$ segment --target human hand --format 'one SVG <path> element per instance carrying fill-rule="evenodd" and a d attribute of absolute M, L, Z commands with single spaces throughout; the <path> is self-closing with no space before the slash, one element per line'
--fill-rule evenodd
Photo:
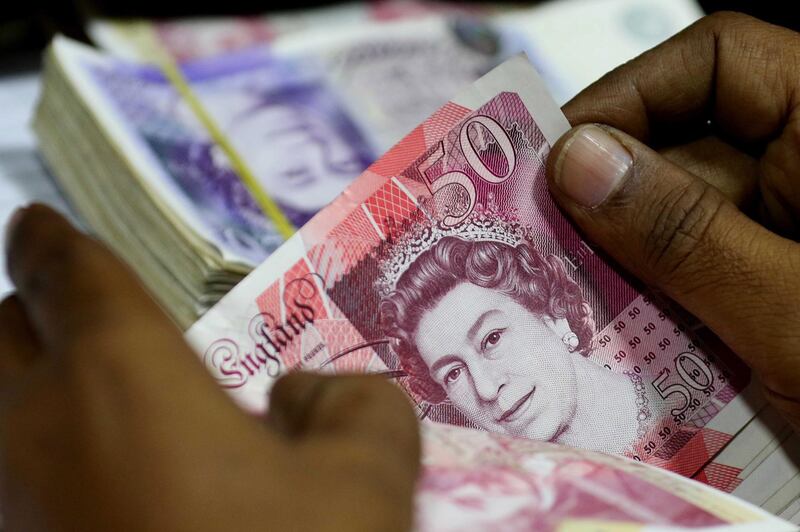
<path fill-rule="evenodd" d="M 268 418 L 262 422 L 241 412 L 213 382 L 175 328 L 122 264 L 99 244 L 75 231 L 62 217 L 44 206 L 31 206 L 14 218 L 8 237 L 9 273 L 18 291 L 0 304 L 0 485 L 4 523 L 7 530 L 162 531 L 273 530 L 408 530 L 411 525 L 413 489 L 419 465 L 417 421 L 405 396 L 388 382 L 370 377 L 324 377 L 298 373 L 281 379 L 273 388 Z"/>
<path fill-rule="evenodd" d="M 795 241 L 800 228 L 800 35 L 740 14 L 722 14 L 707 17 L 668 41 L 605 76 L 566 105 L 563 112 L 575 127 L 554 146 L 548 164 L 548 176 L 555 199 L 589 237 L 632 273 L 656 287 L 703 321 L 760 376 L 769 400 L 800 429 L 800 249 Z M 754 213 L 749 218 L 741 209 Z"/>

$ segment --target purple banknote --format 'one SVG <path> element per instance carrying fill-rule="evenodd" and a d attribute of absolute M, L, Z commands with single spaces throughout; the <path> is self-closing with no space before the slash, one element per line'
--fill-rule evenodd
<path fill-rule="evenodd" d="M 229 57 L 222 61 L 208 61 L 187 66 L 184 73 L 198 95 L 212 106 L 223 102 L 229 114 L 220 122 L 226 134 L 264 187 L 294 225 L 302 225 L 371 162 L 373 154 L 362 134 L 343 110 L 331 90 L 324 85 L 319 76 L 264 52 Z M 245 187 L 222 149 L 216 145 L 175 89 L 156 68 L 103 60 L 87 66 L 95 81 L 120 115 L 121 121 L 171 194 L 181 196 L 213 235 L 212 241 L 252 266 L 258 264 L 282 242 Z"/>

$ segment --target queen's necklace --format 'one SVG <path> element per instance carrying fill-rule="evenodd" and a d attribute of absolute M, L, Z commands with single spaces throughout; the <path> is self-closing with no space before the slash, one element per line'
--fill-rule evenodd
<path fill-rule="evenodd" d="M 649 405 L 649 400 L 646 394 L 644 382 L 641 376 L 633 372 L 625 371 L 624 373 L 626 374 L 633 384 L 636 395 L 636 404 L 638 408 L 637 419 L 638 424 L 637 431 L 637 435 L 640 439 L 646 432 L 647 428 L 647 421 L 651 416 L 651 411 Z"/>

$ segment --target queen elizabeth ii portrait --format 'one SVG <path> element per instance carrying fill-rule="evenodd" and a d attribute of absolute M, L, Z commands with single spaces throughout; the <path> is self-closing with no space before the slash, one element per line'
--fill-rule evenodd
<path fill-rule="evenodd" d="M 234 145 L 266 190 L 289 214 L 294 223 L 301 225 L 339 194 L 350 182 L 372 162 L 373 157 L 363 135 L 324 87 L 308 84 L 277 88 L 266 94 L 260 95 L 258 102 L 233 118 L 226 131 Z"/>
<path fill-rule="evenodd" d="M 383 293 L 380 305 L 380 327 L 393 341 L 394 350 L 406 375 L 411 393 L 424 402 L 435 405 L 449 402 L 474 425 L 486 430 L 614 453 L 624 453 L 636 440 L 650 416 L 645 388 L 638 375 L 612 372 L 589 359 L 594 331 L 592 312 L 579 285 L 571 278 L 558 256 L 540 254 L 527 232 L 498 220 L 472 218 L 452 228 L 432 227 L 415 241 L 407 240 L 384 262 Z"/>

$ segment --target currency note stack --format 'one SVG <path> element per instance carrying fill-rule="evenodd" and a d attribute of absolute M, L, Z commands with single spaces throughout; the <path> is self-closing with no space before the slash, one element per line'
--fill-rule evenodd
<path fill-rule="evenodd" d="M 728 495 L 651 466 L 614 456 L 519 438 L 442 425 L 423 425 L 423 465 L 415 499 L 417 531 L 482 531 L 486 530 L 560 532 L 658 530 L 708 532 L 762 531 L 776 532 L 798 530 L 795 526 Z"/>
<path fill-rule="evenodd" d="M 792 524 L 748 514 L 740 501 L 732 512 L 722 493 L 666 475 L 665 470 L 693 476 L 752 418 L 759 401 L 747 369 L 726 351 L 714 351 L 687 330 L 668 308 L 634 288 L 583 241 L 550 199 L 543 172 L 551 144 L 570 127 L 526 58 L 521 55 L 504 63 L 446 104 L 379 159 L 191 327 L 186 336 L 209 372 L 242 408 L 257 415 L 268 409 L 270 387 L 280 375 L 294 370 L 378 374 L 394 381 L 415 406 L 424 434 L 424 468 L 417 495 L 417 525 L 420 530 L 571 530 L 638 529 L 645 525 L 699 529 L 734 523 L 752 529 L 793 530 Z M 697 506 L 708 511 L 706 494 L 717 496 L 714 516 L 700 517 Z M 625 470 L 644 475 L 638 479 L 620 474 Z"/>

